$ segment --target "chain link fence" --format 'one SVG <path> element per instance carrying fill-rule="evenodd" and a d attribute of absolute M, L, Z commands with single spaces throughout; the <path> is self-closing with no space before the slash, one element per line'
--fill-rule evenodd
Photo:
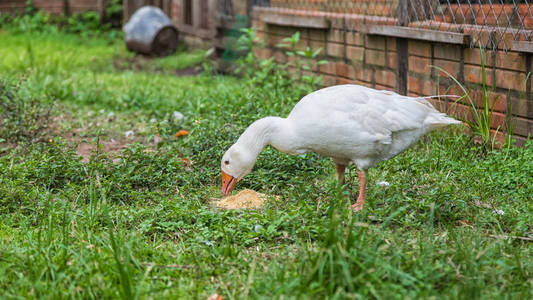
<path fill-rule="evenodd" d="M 398 25 L 431 30 L 461 33 L 468 35 L 472 47 L 481 46 L 486 49 L 499 49 L 508 50 L 512 48 L 513 42 L 520 41 L 532 42 L 533 36 L 533 8 L 530 4 L 533 0 L 393 0 L 253 0 L 253 5 L 257 6 L 268 7 L 279 10 L 292 10 L 318 12 L 335 15 L 344 14 L 346 30 L 357 31 L 362 19 L 355 20 L 354 16 L 364 16 L 363 22 L 381 21 L 381 24 Z M 402 7 L 406 12 L 402 13 Z"/>

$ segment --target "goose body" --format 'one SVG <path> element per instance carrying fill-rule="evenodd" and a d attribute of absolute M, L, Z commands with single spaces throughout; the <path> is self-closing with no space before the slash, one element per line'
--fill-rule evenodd
<path fill-rule="evenodd" d="M 437 128 L 460 122 L 438 111 L 424 98 L 417 98 L 400 95 L 389 91 L 382 91 L 358 85 L 339 85 L 322 89 L 309 94 L 301 99 L 286 118 L 268 117 L 256 121 L 249 126 L 234 145 L 226 153 L 223 157 L 221 165 L 223 173 L 223 193 L 228 194 L 235 183 L 250 172 L 259 153 L 269 144 L 281 151 L 292 154 L 300 154 L 310 151 L 332 158 L 336 164 L 340 181 L 343 177 L 345 166 L 352 162 L 358 167 L 361 184 L 361 190 L 358 201 L 360 209 L 364 203 L 364 187 L 366 171 L 380 162 L 392 158 L 408 148 L 425 134 Z"/>

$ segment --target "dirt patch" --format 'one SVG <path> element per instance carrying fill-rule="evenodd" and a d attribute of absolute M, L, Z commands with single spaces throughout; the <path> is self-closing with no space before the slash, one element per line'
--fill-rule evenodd
<path fill-rule="evenodd" d="M 150 65 L 152 58 L 148 56 L 138 55 L 132 57 L 117 57 L 113 62 L 115 69 L 122 71 L 130 70 L 139 71 L 162 71 L 156 69 Z"/>
<path fill-rule="evenodd" d="M 231 209 L 247 209 L 258 208 L 262 207 L 267 199 L 267 195 L 248 189 L 240 191 L 237 195 L 227 197 L 214 202 L 215 205 L 220 208 Z"/>
<path fill-rule="evenodd" d="M 195 66 L 194 66 L 192 67 L 191 67 L 179 70 L 176 70 L 175 74 L 178 76 L 194 76 L 198 75 L 202 72 L 200 68 Z"/>
<path fill-rule="evenodd" d="M 203 72 L 200 67 L 194 66 L 182 69 L 170 70 L 166 70 L 154 64 L 153 61 L 156 57 L 141 55 L 137 55 L 133 57 L 118 57 L 114 59 L 113 64 L 115 69 L 119 71 L 123 71 L 130 70 L 141 72 L 152 72 L 157 73 L 174 72 L 175 75 L 181 77 L 190 76 L 194 76 L 198 75 Z"/>
<path fill-rule="evenodd" d="M 132 140 L 115 140 L 113 139 L 109 141 L 100 141 L 100 145 L 102 146 L 101 151 L 110 154 L 114 163 L 118 161 L 118 152 L 126 148 L 132 144 Z M 84 142 L 77 145 L 76 153 L 82 157 L 82 162 L 89 162 L 91 156 L 96 149 L 96 145 Z"/>

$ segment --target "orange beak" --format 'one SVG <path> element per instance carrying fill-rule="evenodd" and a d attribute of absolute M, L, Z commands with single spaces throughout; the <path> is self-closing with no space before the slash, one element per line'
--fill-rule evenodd
<path fill-rule="evenodd" d="M 223 171 L 222 172 L 222 194 L 224 195 L 228 195 L 231 191 L 237 182 L 237 179 L 234 177 L 230 175 L 229 175 Z"/>

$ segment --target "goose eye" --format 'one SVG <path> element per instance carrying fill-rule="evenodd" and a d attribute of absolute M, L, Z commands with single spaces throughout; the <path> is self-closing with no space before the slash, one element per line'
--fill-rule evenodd
<path fill-rule="evenodd" d="M 229 165 L 229 161 L 227 160 L 225 161 L 224 162 L 225 165 Z"/>

